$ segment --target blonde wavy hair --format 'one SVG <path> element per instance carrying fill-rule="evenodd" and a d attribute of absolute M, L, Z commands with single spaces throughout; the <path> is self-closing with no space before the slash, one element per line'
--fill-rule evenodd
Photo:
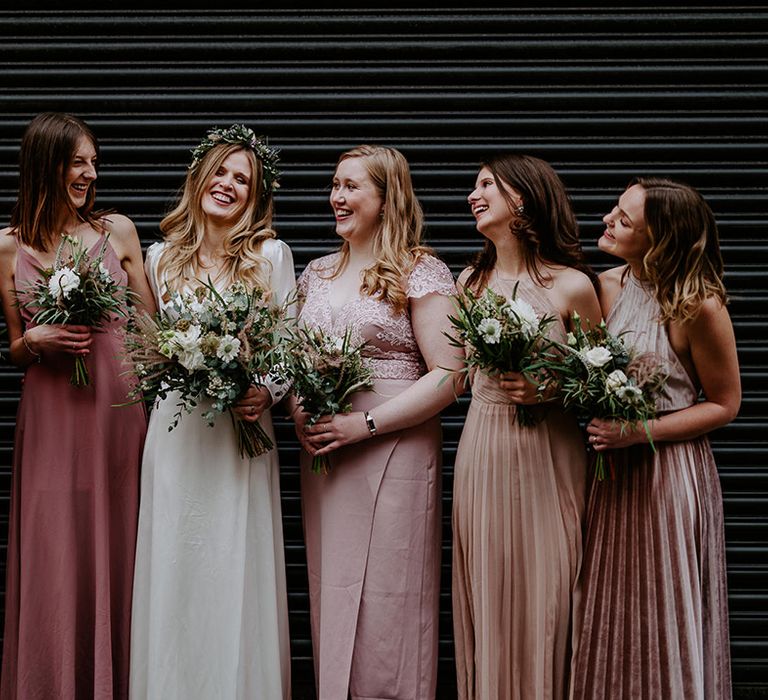
<path fill-rule="evenodd" d="M 179 291 L 188 280 L 197 278 L 201 272 L 197 255 L 205 235 L 206 217 L 202 208 L 202 200 L 211 178 L 230 154 L 243 151 L 251 164 L 252 174 L 248 198 L 239 219 L 232 225 L 224 241 L 224 277 L 227 284 L 239 281 L 251 288 L 259 288 L 269 294 L 270 263 L 261 253 L 262 241 L 277 237 L 272 227 L 273 201 L 271 193 L 263 193 L 263 170 L 261 161 L 252 151 L 239 144 L 220 144 L 210 149 L 193 169 L 189 170 L 177 204 L 160 222 L 160 229 L 167 244 L 158 262 L 158 279 L 166 278 L 169 291 Z"/>
<path fill-rule="evenodd" d="M 660 322 L 665 323 L 669 321 L 686 322 L 695 318 L 705 300 L 711 297 L 719 299 L 724 304 L 728 302 L 723 280 L 723 263 L 719 245 L 718 228 L 712 211 L 699 193 L 688 185 L 662 178 L 636 178 L 628 186 L 639 185 L 645 192 L 644 217 L 651 245 L 643 259 L 643 272 L 660 306 Z"/>
<path fill-rule="evenodd" d="M 402 154 L 394 148 L 369 145 L 362 145 L 341 154 L 335 167 L 348 158 L 360 158 L 368 174 L 383 199 L 382 217 L 373 242 L 373 252 L 376 258 L 376 263 L 362 272 L 361 292 L 369 296 L 379 295 L 381 299 L 391 304 L 398 313 L 407 309 L 407 280 L 420 255 L 432 253 L 428 247 L 420 245 L 424 221 L 423 212 L 414 192 L 408 162 Z M 343 242 L 339 264 L 330 277 L 334 278 L 344 270 L 349 260 L 349 243 Z"/>

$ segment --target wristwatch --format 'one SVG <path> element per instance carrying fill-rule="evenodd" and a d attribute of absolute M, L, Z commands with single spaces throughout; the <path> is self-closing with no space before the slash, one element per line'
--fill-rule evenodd
<path fill-rule="evenodd" d="M 367 427 L 371 435 L 374 436 L 377 434 L 377 429 L 373 418 L 368 411 L 364 411 L 364 415 Z"/>

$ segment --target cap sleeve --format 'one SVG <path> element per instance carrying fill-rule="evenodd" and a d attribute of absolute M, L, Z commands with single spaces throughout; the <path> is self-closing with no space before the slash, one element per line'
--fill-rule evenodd
<path fill-rule="evenodd" d="M 274 301 L 278 306 L 292 298 L 296 286 L 295 279 L 294 263 L 291 249 L 286 243 L 277 239 L 266 239 L 262 245 L 262 253 L 269 261 L 271 265 L 270 285 Z"/>
<path fill-rule="evenodd" d="M 411 298 L 419 298 L 432 293 L 448 296 L 456 294 L 456 288 L 452 274 L 444 262 L 431 255 L 422 255 L 414 267 L 408 279 L 407 296 Z"/>

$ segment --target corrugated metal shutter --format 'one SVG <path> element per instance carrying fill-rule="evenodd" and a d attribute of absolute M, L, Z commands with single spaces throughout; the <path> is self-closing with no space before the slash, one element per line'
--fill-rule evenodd
<path fill-rule="evenodd" d="M 684 179 L 701 189 L 714 208 L 721 228 L 745 390 L 742 413 L 733 425 L 713 435 L 726 506 L 734 685 L 738 696 L 768 695 L 768 489 L 766 427 L 765 311 L 766 287 L 759 275 L 768 263 L 766 240 L 766 98 L 768 6 L 595 9 L 568 8 L 555 4 L 511 10 L 475 9 L 348 11 L 338 10 L 80 11 L 0 11 L 0 221 L 7 222 L 15 193 L 17 148 L 24 125 L 39 111 L 73 111 L 90 122 L 102 140 L 104 162 L 100 183 L 100 204 L 116 208 L 134 218 L 145 244 L 156 237 L 159 217 L 182 181 L 189 151 L 208 125 L 245 121 L 281 148 L 287 173 L 277 200 L 276 227 L 295 252 L 298 269 L 336 244 L 326 199 L 333 163 L 341 150 L 365 141 L 396 145 L 408 156 L 428 219 L 430 241 L 457 272 L 480 243 L 465 202 L 481 154 L 498 150 L 522 150 L 550 160 L 571 187 L 590 258 L 598 268 L 609 263 L 594 249 L 601 217 L 633 174 L 660 174 Z M 310 697 L 311 668 L 306 585 L 299 512 L 298 451 L 288 424 L 279 422 L 296 695 Z M 445 543 L 441 627 L 441 698 L 452 696 L 454 688 L 449 595 L 451 468 L 467 402 L 446 411 Z M 6 538 L 12 440 L 20 374 L 7 365 L 0 368 L 0 489 L 4 546 Z"/>

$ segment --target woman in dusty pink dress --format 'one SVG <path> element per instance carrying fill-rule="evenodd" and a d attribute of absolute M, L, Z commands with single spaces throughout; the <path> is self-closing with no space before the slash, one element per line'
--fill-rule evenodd
<path fill-rule="evenodd" d="M 640 424 L 630 431 L 612 422 L 594 419 L 588 427 L 591 445 L 598 451 L 613 450 L 615 478 L 594 483 L 589 496 L 582 581 L 583 597 L 573 669 L 572 692 L 573 698 L 674 698 L 719 700 L 731 697 L 728 619 L 722 498 L 716 466 L 706 434 L 736 418 L 740 403 L 740 378 L 734 335 L 728 312 L 716 223 L 711 210 L 695 189 L 664 179 L 638 179 L 622 194 L 616 207 L 604 218 L 607 228 L 598 243 L 600 249 L 628 263 L 601 274 L 601 301 L 609 331 L 622 336 L 640 352 L 654 353 L 669 375 L 664 394 L 658 401 L 660 417 L 648 423 L 656 451 L 649 450 L 646 432 Z"/>
<path fill-rule="evenodd" d="M 440 544 L 440 480 L 441 434 L 438 412 L 454 399 L 454 383 L 442 380 L 448 368 L 459 367 L 460 360 L 441 332 L 448 329 L 455 286 L 449 269 L 420 244 L 423 217 L 412 188 L 408 165 L 402 154 L 391 148 L 362 146 L 342 154 L 336 168 L 330 200 L 336 219 L 336 232 L 345 240 L 340 252 L 313 261 L 298 280 L 304 298 L 300 321 L 341 336 L 350 327 L 357 341 L 368 343 L 364 352 L 375 377 L 375 390 L 354 395 L 353 412 L 325 419 L 305 431 L 302 410 L 294 410 L 299 437 L 303 444 L 302 499 L 308 564 L 314 659 L 319 700 L 382 698 L 421 700 L 434 698 L 436 681 Z M 331 454 L 331 471 L 325 476 L 312 473 L 310 466 L 312 454 Z"/>
<path fill-rule="evenodd" d="M 21 146 L 19 196 L 8 228 L 0 232 L 0 294 L 8 330 L 11 362 L 26 369 L 16 425 L 8 554 L 4 641 L 0 695 L 5 700 L 35 698 L 127 698 L 131 591 L 138 506 L 139 468 L 147 418 L 141 405 L 117 409 L 112 406 L 126 401 L 129 388 L 119 359 L 122 349 L 119 320 L 110 321 L 98 329 L 71 325 L 32 325 L 29 310 L 15 306 L 14 287 L 23 292 L 39 275 L 38 266 L 52 266 L 63 233 L 75 238 L 94 253 L 105 244 L 104 266 L 120 284 L 129 284 L 149 312 L 155 309 L 143 270 L 142 253 L 132 221 L 115 213 L 101 218 L 93 212 L 99 147 L 90 127 L 71 115 L 51 113 L 38 115 L 27 128 Z M 70 384 L 74 356 L 86 355 L 91 385 L 77 388 Z"/>
<path fill-rule="evenodd" d="M 580 561 L 586 461 L 584 446 L 576 420 L 551 401 L 537 407 L 537 387 L 517 372 L 495 378 L 479 371 L 474 375 L 471 403 L 457 453 L 454 475 L 453 613 L 459 698 L 478 700 L 540 700 L 566 697 L 569 668 L 571 613 Z M 556 318 L 549 335 L 564 342 L 573 311 L 594 324 L 601 316 L 592 274 L 584 262 L 579 243 L 576 220 L 562 181 L 547 163 L 525 155 L 501 155 L 484 162 L 469 200 L 479 230 L 488 240 L 472 266 L 460 274 L 459 285 L 478 293 L 487 288 L 510 298 L 514 291 L 539 314 Z M 516 418 L 516 405 L 526 404 L 539 420 L 533 427 L 519 427 Z"/>

